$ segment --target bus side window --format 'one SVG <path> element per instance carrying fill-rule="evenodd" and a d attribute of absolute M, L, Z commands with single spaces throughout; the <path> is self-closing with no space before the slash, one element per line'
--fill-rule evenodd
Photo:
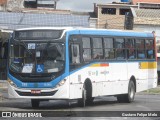
<path fill-rule="evenodd" d="M 135 42 L 133 38 L 127 38 L 125 42 L 125 47 L 127 50 L 127 58 L 130 59 L 136 59 L 136 55 Z"/>
<path fill-rule="evenodd" d="M 96 37 L 92 39 L 93 41 L 93 50 L 92 48 L 93 52 L 93 59 L 103 59 L 103 50 L 102 45 L 103 47 L 102 42 L 102 38 L 98 38 L 98 36 L 96 39 Z"/>
<path fill-rule="evenodd" d="M 114 42 L 115 42 L 116 54 L 116 58 L 119 59 L 125 59 L 125 53 L 124 40 L 123 38 L 116 38 Z"/>
<path fill-rule="evenodd" d="M 80 63 L 80 49 L 79 44 L 71 44 L 71 63 L 76 64 Z"/>
<path fill-rule="evenodd" d="M 115 52 L 113 44 L 113 38 L 104 38 L 104 43 L 105 55 L 105 59 L 114 59 L 115 57 Z"/>
<path fill-rule="evenodd" d="M 137 39 L 136 42 L 137 54 L 137 58 L 140 59 L 145 59 L 146 58 L 145 51 L 144 40 L 142 39 Z"/>
<path fill-rule="evenodd" d="M 89 37 L 82 37 L 83 47 L 83 58 L 84 62 L 90 61 L 91 59 L 91 41 Z"/>
<path fill-rule="evenodd" d="M 145 41 L 146 49 L 147 59 L 151 59 L 155 58 L 154 53 L 154 41 L 152 40 L 147 40 Z"/>

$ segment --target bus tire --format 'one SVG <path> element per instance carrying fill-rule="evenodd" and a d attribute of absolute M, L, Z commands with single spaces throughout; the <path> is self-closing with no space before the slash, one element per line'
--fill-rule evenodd
<path fill-rule="evenodd" d="M 40 100 L 36 99 L 31 99 L 31 102 L 32 108 L 38 108 L 40 103 Z"/>
<path fill-rule="evenodd" d="M 119 95 L 117 97 L 118 102 L 123 103 L 123 102 L 128 103 L 130 103 L 134 101 L 135 94 L 136 88 L 134 82 L 131 80 L 129 83 L 128 89 L 128 93 L 127 94 Z"/>
<path fill-rule="evenodd" d="M 82 98 L 78 99 L 78 106 L 83 107 L 87 106 L 86 105 L 86 91 L 85 86 L 84 84 L 82 91 Z"/>
<path fill-rule="evenodd" d="M 78 105 L 82 107 L 85 107 L 87 105 L 91 105 L 93 102 L 94 98 L 92 96 L 92 89 L 91 82 L 87 82 L 87 80 L 83 86 L 82 93 L 82 98 L 80 99 L 78 99 Z"/>

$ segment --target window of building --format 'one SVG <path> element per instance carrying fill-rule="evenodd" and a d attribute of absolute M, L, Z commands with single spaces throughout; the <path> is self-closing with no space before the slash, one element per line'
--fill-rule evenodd
<path fill-rule="evenodd" d="M 102 14 L 110 14 L 115 15 L 116 13 L 116 8 L 102 8 L 101 11 Z"/>
<path fill-rule="evenodd" d="M 87 61 L 91 60 L 91 42 L 89 37 L 82 37 L 83 47 L 83 60 L 86 61 Z"/>
<path fill-rule="evenodd" d="M 124 15 L 128 12 L 130 12 L 130 9 L 128 9 L 120 8 L 119 12 L 121 12 L 118 14 L 123 15 Z"/>
<path fill-rule="evenodd" d="M 103 55 L 102 42 L 102 38 L 93 38 L 93 59 L 103 59 Z"/>
<path fill-rule="evenodd" d="M 115 57 L 115 50 L 113 44 L 113 38 L 104 38 L 104 42 L 105 56 L 104 54 L 105 59 L 114 59 Z"/>
<path fill-rule="evenodd" d="M 27 8 L 37 8 L 37 4 L 36 0 L 24 0 L 24 7 Z"/>

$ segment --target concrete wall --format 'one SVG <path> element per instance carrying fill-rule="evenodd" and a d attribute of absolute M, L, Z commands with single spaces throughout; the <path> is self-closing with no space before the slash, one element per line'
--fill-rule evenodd
<path fill-rule="evenodd" d="M 119 15 L 119 7 L 114 7 L 110 6 L 109 8 L 116 8 L 116 14 L 114 15 L 106 14 L 102 14 L 101 11 L 103 7 L 102 6 L 98 6 L 98 23 L 97 21 L 98 28 L 114 29 L 124 29 L 124 27 L 125 15 Z"/>
<path fill-rule="evenodd" d="M 0 5 L 0 11 L 5 11 L 6 9 L 6 5 Z"/>
<path fill-rule="evenodd" d="M 160 40 L 160 25 L 145 25 L 147 24 L 143 25 L 136 25 L 136 24 L 133 26 L 133 30 L 144 31 L 146 32 L 150 32 L 155 31 L 156 35 L 156 40 Z"/>
<path fill-rule="evenodd" d="M 140 24 L 140 25 L 145 23 L 145 25 L 160 25 L 160 18 L 153 18 L 149 17 L 151 18 L 143 17 L 135 17 L 134 20 L 134 24 Z"/>
<path fill-rule="evenodd" d="M 146 2 L 155 3 L 159 3 L 160 1 L 160 0 L 132 0 L 133 4 L 136 4 L 138 2 Z"/>
<path fill-rule="evenodd" d="M 24 2 L 24 0 L 8 0 L 7 5 L 7 10 L 10 11 L 21 11 L 21 8 L 24 8 L 23 4 Z"/>

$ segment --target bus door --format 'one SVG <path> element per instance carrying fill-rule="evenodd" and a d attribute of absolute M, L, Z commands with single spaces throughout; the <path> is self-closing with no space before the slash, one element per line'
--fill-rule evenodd
<path fill-rule="evenodd" d="M 71 100 L 73 98 L 81 97 L 80 94 L 77 93 L 81 92 L 80 84 L 82 84 L 82 74 L 83 74 L 81 70 L 82 64 L 82 60 L 81 55 L 82 57 L 82 53 L 81 50 L 82 52 L 81 41 L 80 36 L 76 35 L 72 36 L 69 38 L 69 69 L 70 79 L 69 77 L 70 81 L 70 96 Z"/>

